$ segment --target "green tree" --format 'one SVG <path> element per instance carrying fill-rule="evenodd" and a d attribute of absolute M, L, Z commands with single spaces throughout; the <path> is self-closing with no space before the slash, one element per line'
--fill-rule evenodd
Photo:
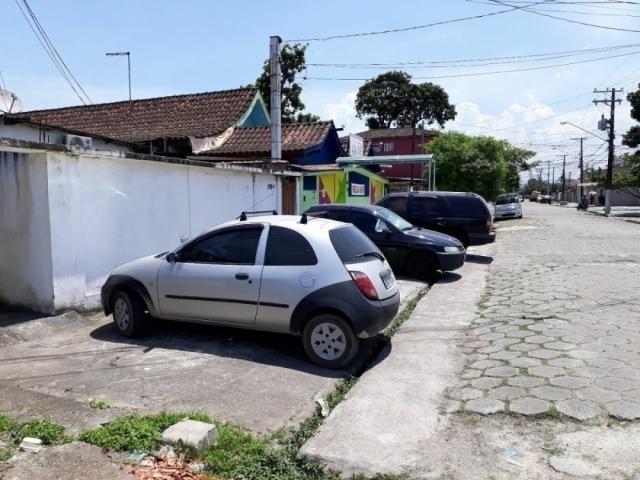
<path fill-rule="evenodd" d="M 448 95 L 442 87 L 428 82 L 420 84 L 411 83 L 411 75 L 400 71 L 390 71 L 364 83 L 359 89 L 356 97 L 355 106 L 358 118 L 366 118 L 367 125 L 370 129 L 398 127 L 416 127 L 420 125 L 438 123 L 441 127 L 447 121 L 455 118 L 456 114 L 455 107 L 449 103 Z"/>
<path fill-rule="evenodd" d="M 505 145 L 504 157 L 507 163 L 507 169 L 505 179 L 505 190 L 510 191 L 518 191 L 520 184 L 520 173 L 531 169 L 537 166 L 539 162 L 532 162 L 529 160 L 537 154 L 532 151 L 513 146 L 504 141 Z"/>
<path fill-rule="evenodd" d="M 636 125 L 631 127 L 629 131 L 624 134 L 622 143 L 633 148 L 640 148 L 640 125 Z M 631 117 L 640 123 L 640 83 L 638 90 L 631 92 L 626 96 L 631 105 Z M 640 153 L 636 152 L 636 156 L 640 155 Z"/>
<path fill-rule="evenodd" d="M 304 71 L 306 67 L 305 53 L 307 46 L 306 44 L 286 44 L 281 48 L 282 94 L 282 119 L 283 123 L 294 123 L 314 121 L 318 121 L 319 117 L 309 113 L 303 113 L 305 106 L 301 99 L 302 87 L 296 80 L 297 75 Z M 270 70 L 269 61 L 265 60 L 263 67 L 263 71 L 256 81 L 256 86 L 260 92 L 266 104 L 268 111 L 270 108 Z"/>
<path fill-rule="evenodd" d="M 471 136 L 456 132 L 447 132 L 439 135 L 427 145 L 427 152 L 433 155 L 437 165 L 437 184 L 439 190 L 466 191 L 474 192 L 489 200 L 493 200 L 498 195 L 507 191 L 517 190 L 519 183 L 519 178 L 515 178 L 523 168 L 529 167 L 528 160 L 534 156 L 534 152 L 514 147 L 504 141 L 485 136 Z"/>
<path fill-rule="evenodd" d="M 632 187 L 640 187 L 640 150 L 637 150 L 634 154 L 626 159 L 628 170 L 619 172 L 615 172 L 612 179 L 615 188 L 619 188 L 634 196 L 638 197 L 637 188 Z M 633 125 L 630 129 L 623 137 L 623 144 L 633 148 L 640 148 L 640 125 Z M 638 90 L 631 92 L 626 96 L 631 105 L 631 117 L 640 123 L 640 83 Z"/>

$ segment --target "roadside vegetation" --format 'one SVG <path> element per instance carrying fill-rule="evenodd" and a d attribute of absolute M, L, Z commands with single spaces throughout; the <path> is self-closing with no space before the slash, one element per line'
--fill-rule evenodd
<path fill-rule="evenodd" d="M 6 461 L 14 454 L 17 448 L 25 437 L 34 437 L 42 440 L 43 445 L 57 445 L 72 442 L 74 437 L 65 434 L 63 427 L 47 419 L 43 420 L 32 421 L 24 423 L 18 423 L 9 417 L 4 415 L 0 415 L 0 461 Z"/>

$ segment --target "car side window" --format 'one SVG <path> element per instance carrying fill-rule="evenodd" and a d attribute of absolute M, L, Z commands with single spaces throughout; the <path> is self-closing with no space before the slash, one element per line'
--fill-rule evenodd
<path fill-rule="evenodd" d="M 430 215 L 441 215 L 444 211 L 442 204 L 437 197 L 413 197 L 413 214 Z"/>
<path fill-rule="evenodd" d="M 407 197 L 402 197 L 391 197 L 384 202 L 383 206 L 401 216 L 407 214 L 407 207 L 408 201 Z"/>
<path fill-rule="evenodd" d="M 265 265 L 270 266 L 291 266 L 316 265 L 318 261 L 313 249 L 307 240 L 300 234 L 288 228 L 275 226 L 270 226 L 265 259 Z"/>
<path fill-rule="evenodd" d="M 187 246 L 179 252 L 179 261 L 189 263 L 235 264 L 244 265 L 250 265 L 255 264 L 256 255 L 259 242 L 263 227 L 258 226 L 254 227 L 228 230 L 212 234 Z"/>
<path fill-rule="evenodd" d="M 368 235 L 372 234 L 376 232 L 376 227 L 378 220 L 374 215 L 364 212 L 352 211 L 351 218 L 351 223 L 354 225 L 364 233 Z"/>

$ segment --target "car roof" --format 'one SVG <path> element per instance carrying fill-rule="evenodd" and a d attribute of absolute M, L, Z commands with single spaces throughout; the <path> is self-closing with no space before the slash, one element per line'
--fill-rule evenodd
<path fill-rule="evenodd" d="M 281 226 L 293 229 L 297 231 L 317 231 L 324 230 L 326 231 L 345 226 L 344 223 L 324 218 L 309 216 L 306 224 L 301 223 L 302 215 L 260 215 L 258 216 L 248 216 L 246 220 L 234 220 L 212 228 L 211 230 L 217 229 L 221 227 L 236 226 L 256 224 L 268 224 L 274 226 Z"/>
<path fill-rule="evenodd" d="M 350 209 L 366 211 L 378 211 L 387 210 L 386 208 L 376 205 L 364 204 L 366 205 L 358 204 L 327 204 L 323 205 L 318 205 L 311 207 L 308 211 L 314 214 L 321 213 L 322 211 L 337 210 L 343 210 Z"/>
<path fill-rule="evenodd" d="M 418 191 L 416 192 L 397 192 L 388 194 L 387 197 L 402 196 L 425 196 L 429 195 L 434 196 L 460 196 L 479 197 L 479 195 L 475 193 L 471 192 L 462 192 L 440 191 Z"/>

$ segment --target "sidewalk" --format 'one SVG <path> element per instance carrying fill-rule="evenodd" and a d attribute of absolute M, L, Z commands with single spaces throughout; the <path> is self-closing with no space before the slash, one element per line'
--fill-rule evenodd
<path fill-rule="evenodd" d="M 487 265 L 480 261 L 487 258 L 477 255 L 478 263 L 467 262 L 459 274 L 449 274 L 445 281 L 434 285 L 426 297 L 419 302 L 412 316 L 393 337 L 390 348 L 380 354 L 377 365 L 363 375 L 344 401 L 332 412 L 316 435 L 303 446 L 300 454 L 322 463 L 346 476 L 357 474 L 372 475 L 379 473 L 410 473 L 425 456 L 425 447 L 441 425 L 446 422 L 447 416 L 443 409 L 443 391 L 455 382 L 462 367 L 463 356 L 458 353 L 457 343 L 461 334 L 473 320 L 477 302 L 484 288 Z M 488 246 L 478 251 L 485 253 L 494 247 Z"/>

